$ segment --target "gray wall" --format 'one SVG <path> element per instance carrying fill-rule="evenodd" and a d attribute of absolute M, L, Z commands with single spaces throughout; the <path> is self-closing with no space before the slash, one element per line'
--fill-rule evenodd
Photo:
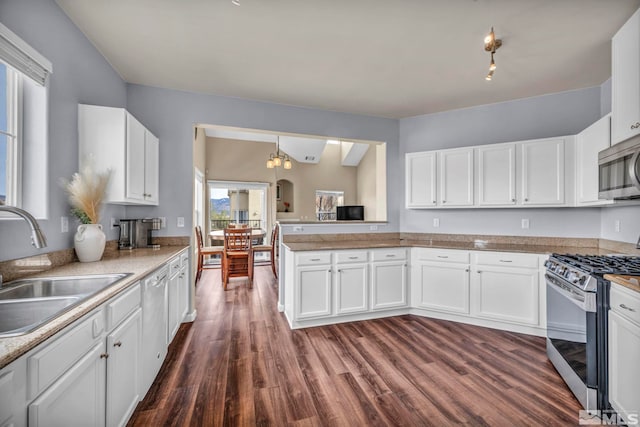
<path fill-rule="evenodd" d="M 401 157 L 410 152 L 514 141 L 576 134 L 601 117 L 601 87 L 595 87 L 572 91 L 415 117 L 400 120 L 400 143 Z M 409 210 L 402 208 L 400 216 L 401 231 L 414 232 L 548 236 L 573 237 L 598 237 L 600 233 L 600 208 L 511 209 Z M 526 230 L 521 228 L 521 219 L 530 219 L 530 228 Z M 433 227 L 433 218 L 440 219 L 440 228 Z"/>
<path fill-rule="evenodd" d="M 39 221 L 48 241 L 48 247 L 40 251 L 30 247 L 28 225 L 22 220 L 0 220 L 0 260 L 13 259 L 73 247 L 73 233 L 78 223 L 70 217 L 70 233 L 60 233 L 60 220 L 61 216 L 70 216 L 66 195 L 59 182 L 61 177 L 69 179 L 78 167 L 77 118 L 77 103 L 86 103 L 122 107 L 126 106 L 126 85 L 107 62 L 54 2 L 50 0 L 2 0 L 0 4 L 0 21 L 53 63 L 53 73 L 50 79 L 48 161 L 48 177 L 49 210 L 48 219 Z M 103 226 L 108 224 L 108 217 L 123 217 L 125 209 L 121 207 L 109 206 L 103 214 Z M 106 230 L 109 240 L 117 237 L 116 230 Z"/>
<path fill-rule="evenodd" d="M 181 235 L 186 236 L 191 234 L 193 146 L 194 124 L 208 124 L 232 126 L 282 132 L 300 133 L 349 139 L 361 139 L 387 142 L 388 181 L 390 189 L 400 189 L 403 184 L 403 172 L 394 167 L 399 163 L 398 138 L 398 120 L 363 116 L 225 97 L 149 87 L 138 85 L 127 85 L 127 109 L 160 139 L 160 204 L 157 208 L 127 207 L 127 215 L 131 217 L 146 216 L 167 216 L 167 229 L 161 230 L 158 235 Z M 384 231 L 398 231 L 399 207 L 402 203 L 399 191 L 388 191 L 389 222 Z M 178 216 L 185 217 L 185 228 L 176 228 Z M 314 232 L 323 232 L 322 227 L 314 227 Z M 349 232 L 349 228 L 344 227 L 340 231 Z"/>

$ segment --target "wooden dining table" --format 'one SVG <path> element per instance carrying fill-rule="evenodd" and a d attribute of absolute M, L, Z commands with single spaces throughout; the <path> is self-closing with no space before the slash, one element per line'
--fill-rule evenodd
<path fill-rule="evenodd" d="M 213 246 L 213 241 L 224 241 L 224 229 L 214 230 L 209 233 L 209 236 Z M 252 228 L 251 230 L 252 240 L 260 239 L 265 237 L 266 231 L 262 229 L 258 228 Z"/>

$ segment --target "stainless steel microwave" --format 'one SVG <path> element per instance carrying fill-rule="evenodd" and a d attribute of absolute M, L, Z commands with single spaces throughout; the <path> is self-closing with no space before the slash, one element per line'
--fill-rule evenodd
<path fill-rule="evenodd" d="M 640 198 L 640 137 L 636 137 L 613 146 L 598 153 L 599 177 L 599 199 L 633 199 Z"/>

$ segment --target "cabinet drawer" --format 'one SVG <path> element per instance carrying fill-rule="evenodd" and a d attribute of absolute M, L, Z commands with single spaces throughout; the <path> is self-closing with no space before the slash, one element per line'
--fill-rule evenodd
<path fill-rule="evenodd" d="M 476 264 L 483 265 L 490 265 L 510 267 L 539 268 L 539 255 L 530 254 L 494 252 L 481 252 L 475 254 L 474 258 Z"/>
<path fill-rule="evenodd" d="M 296 258 L 296 262 L 298 266 L 306 265 L 329 264 L 331 261 L 331 252 L 313 252 L 311 253 L 302 253 L 298 254 Z"/>
<path fill-rule="evenodd" d="M 417 256 L 418 260 L 423 261 L 449 262 L 462 263 L 468 264 L 470 261 L 470 253 L 466 251 L 439 249 L 431 249 L 419 248 L 417 251 Z"/>
<path fill-rule="evenodd" d="M 335 259 L 336 263 L 346 263 L 363 262 L 367 262 L 368 259 L 366 251 L 351 251 L 349 252 L 337 252 Z"/>
<path fill-rule="evenodd" d="M 612 283 L 610 291 L 610 306 L 612 310 L 624 317 L 640 325 L 640 294 L 636 292 L 619 285 Z"/>
<path fill-rule="evenodd" d="M 140 306 L 141 300 L 141 288 L 139 282 L 131 288 L 111 302 L 107 304 L 107 330 L 111 330 L 116 326 L 138 307 Z"/>
<path fill-rule="evenodd" d="M 188 251 L 186 251 L 180 255 L 180 263 L 183 267 L 188 265 L 189 254 Z"/>
<path fill-rule="evenodd" d="M 41 350 L 29 357 L 27 362 L 28 370 L 28 398 L 33 399 L 54 382 L 59 377 L 69 369 L 101 339 L 104 328 L 104 312 L 100 310 L 91 315 L 64 335 L 52 341 Z"/>
<path fill-rule="evenodd" d="M 381 249 L 372 251 L 372 261 L 385 261 L 402 260 L 406 259 L 406 250 L 403 248 L 394 248 L 392 249 Z"/>
<path fill-rule="evenodd" d="M 169 273 L 170 277 L 172 277 L 176 275 L 180 270 L 181 266 L 181 259 L 179 256 L 172 259 L 169 263 Z"/>

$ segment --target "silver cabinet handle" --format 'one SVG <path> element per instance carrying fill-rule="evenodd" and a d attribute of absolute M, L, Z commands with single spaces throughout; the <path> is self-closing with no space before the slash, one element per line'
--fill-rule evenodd
<path fill-rule="evenodd" d="M 337 272 L 340 273 L 343 271 L 340 269 L 338 269 Z"/>
<path fill-rule="evenodd" d="M 501 260 L 503 259 L 499 260 L 500 262 L 505 263 L 510 263 L 514 261 L 510 260 Z"/>
<path fill-rule="evenodd" d="M 330 269 L 329 269 L 326 271 L 330 273 L 333 271 Z"/>
<path fill-rule="evenodd" d="M 358 257 L 356 256 L 349 256 L 348 259 L 358 259 Z"/>
<path fill-rule="evenodd" d="M 436 257 L 446 259 L 450 257 L 446 256 L 438 256 Z"/>
<path fill-rule="evenodd" d="M 121 341 L 118 341 L 114 343 L 113 346 L 116 347 L 121 347 L 122 345 Z"/>
<path fill-rule="evenodd" d="M 435 204 L 438 202 L 435 200 L 434 199 L 432 203 Z"/>
<path fill-rule="evenodd" d="M 320 261 L 320 259 L 318 258 L 313 258 L 315 259 L 310 259 L 310 261 Z"/>
<path fill-rule="evenodd" d="M 443 200 L 442 202 L 443 204 L 446 203 L 446 200 Z"/>
<path fill-rule="evenodd" d="M 390 257 L 391 258 L 396 256 L 393 254 L 387 254 L 386 257 Z"/>
<path fill-rule="evenodd" d="M 637 311 L 636 310 L 632 308 L 627 306 L 624 304 L 620 304 L 619 306 L 623 309 L 633 312 Z"/>
<path fill-rule="evenodd" d="M 514 198 L 511 199 L 512 202 L 516 202 L 518 200 Z"/>
<path fill-rule="evenodd" d="M 527 198 L 525 198 L 524 201 L 527 202 L 530 200 Z"/>
<path fill-rule="evenodd" d="M 465 269 L 465 272 L 469 272 L 469 269 Z"/>

